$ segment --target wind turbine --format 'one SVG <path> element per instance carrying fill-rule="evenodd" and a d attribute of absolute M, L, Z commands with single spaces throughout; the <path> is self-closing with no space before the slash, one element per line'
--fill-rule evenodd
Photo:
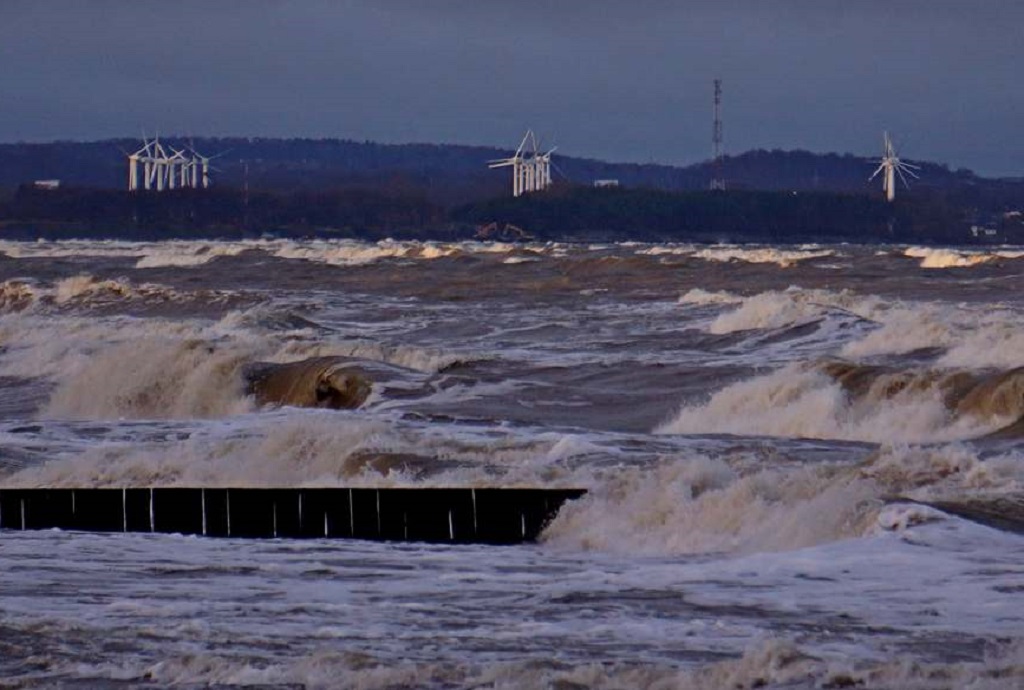
<path fill-rule="evenodd" d="M 541 155 L 538 139 L 532 130 L 527 130 L 519 146 L 512 157 L 489 161 L 489 169 L 512 166 L 513 172 L 513 196 L 518 197 L 525 193 L 542 190 L 551 184 L 550 168 L 551 164 L 551 155 L 556 147 Z M 527 148 L 530 156 L 526 155 Z"/>
<path fill-rule="evenodd" d="M 183 188 L 188 187 L 187 176 L 187 172 L 190 165 L 190 161 L 186 156 L 184 150 L 179 150 L 171 146 L 170 148 L 173 153 L 167 160 L 168 170 L 167 180 L 169 189 L 174 189 L 176 184 Z"/>
<path fill-rule="evenodd" d="M 527 140 L 533 137 L 533 131 L 529 129 L 512 157 L 504 159 L 500 159 L 489 161 L 488 167 L 492 169 L 511 166 L 513 170 L 513 196 L 518 197 L 524 192 L 523 166 L 524 162 L 523 153 Z"/>
<path fill-rule="evenodd" d="M 145 189 L 151 189 L 155 181 L 157 191 L 163 191 L 168 181 L 168 169 L 169 159 L 165 150 L 157 137 L 151 142 L 146 142 L 147 148 L 152 147 L 149 156 L 143 160 L 145 164 Z"/>
<path fill-rule="evenodd" d="M 151 158 L 150 146 L 150 142 L 144 139 L 144 144 L 142 148 L 135 152 L 130 154 L 126 153 L 129 167 L 128 184 L 129 191 L 136 191 L 139 187 L 139 163 L 143 162 L 145 166 L 145 172 L 148 180 L 149 162 Z"/>
<path fill-rule="evenodd" d="M 533 159 L 537 169 L 537 190 L 541 190 L 546 188 L 552 184 L 551 167 L 551 158 L 554 151 L 557 150 L 557 146 L 550 148 L 546 153 L 541 154 L 535 149 Z M 540 142 L 536 142 L 538 147 Z"/>
<path fill-rule="evenodd" d="M 888 132 L 884 132 L 884 153 L 879 166 L 869 179 L 873 180 L 879 173 L 883 173 L 883 191 L 885 192 L 887 201 L 892 202 L 895 197 L 895 178 L 897 173 L 905 186 L 910 188 L 904 173 L 918 180 L 918 175 L 913 171 L 921 169 L 919 167 L 900 161 L 897 155 Z"/>

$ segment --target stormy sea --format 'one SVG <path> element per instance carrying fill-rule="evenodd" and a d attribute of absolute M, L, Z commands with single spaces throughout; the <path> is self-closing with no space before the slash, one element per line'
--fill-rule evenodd
<path fill-rule="evenodd" d="M 1024 688 L 1024 248 L 946 249 L 899 245 L 715 246 L 306 241 L 266 239 L 241 242 L 0 242 L 0 487 L 541 487 L 585 489 L 527 546 L 491 546 L 34 531 L 0 530 L 0 683 L 3 687 L 538 688 Z"/>

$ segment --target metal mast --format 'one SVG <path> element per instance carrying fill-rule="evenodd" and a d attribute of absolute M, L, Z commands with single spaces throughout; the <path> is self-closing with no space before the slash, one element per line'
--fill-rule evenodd
<path fill-rule="evenodd" d="M 722 170 L 722 144 L 723 140 L 721 114 L 721 79 L 714 79 L 713 126 L 712 141 L 713 145 L 712 178 L 710 184 L 710 190 L 725 190 L 725 182 Z"/>
<path fill-rule="evenodd" d="M 916 171 L 921 168 L 901 161 L 898 157 L 889 134 L 884 132 L 884 152 L 879 166 L 869 180 L 873 179 L 883 172 L 883 190 L 888 202 L 894 202 L 896 187 L 896 176 L 898 175 L 906 187 L 909 187 L 905 174 L 917 179 Z"/>

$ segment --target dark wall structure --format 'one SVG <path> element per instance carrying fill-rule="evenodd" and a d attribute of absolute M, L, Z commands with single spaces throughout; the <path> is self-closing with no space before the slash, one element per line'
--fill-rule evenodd
<path fill-rule="evenodd" d="M 509 544 L 533 541 L 566 501 L 578 498 L 586 492 L 577 489 L 423 488 L 109 488 L 0 489 L 0 530 L 55 529 L 102 532 L 174 533 L 214 537 L 249 538 L 350 538 L 366 540 Z"/>

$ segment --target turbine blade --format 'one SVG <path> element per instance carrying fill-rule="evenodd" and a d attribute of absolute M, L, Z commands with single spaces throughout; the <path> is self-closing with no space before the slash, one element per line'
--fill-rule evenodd
<path fill-rule="evenodd" d="M 885 169 L 886 165 L 885 163 L 882 163 L 874 173 L 869 177 L 869 181 L 873 179 L 881 172 Z"/>
<path fill-rule="evenodd" d="M 519 157 L 523 151 L 529 138 L 532 137 L 533 134 L 532 130 L 527 130 L 519 146 L 516 150 L 514 157 Z"/>
<path fill-rule="evenodd" d="M 920 179 L 918 175 L 913 171 L 918 168 L 916 166 L 912 166 L 905 164 L 901 164 L 898 168 L 901 172 L 905 172 L 908 176 L 909 175 L 915 179 Z"/>

